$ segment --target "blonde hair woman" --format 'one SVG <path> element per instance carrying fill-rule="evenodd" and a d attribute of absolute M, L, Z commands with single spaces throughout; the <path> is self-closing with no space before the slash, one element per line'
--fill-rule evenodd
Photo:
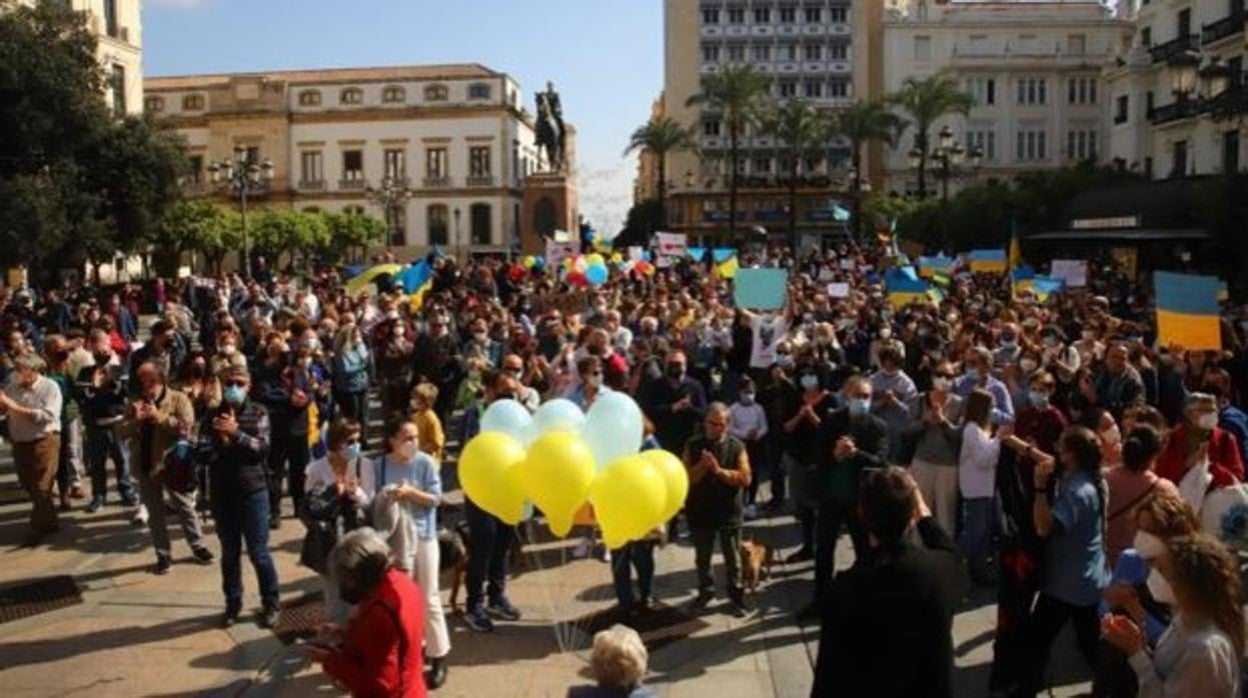
<path fill-rule="evenodd" d="M 627 626 L 617 624 L 595 634 L 590 662 L 596 685 L 571 687 L 568 692 L 568 698 L 654 698 L 657 694 L 641 683 L 647 671 L 648 653 L 638 633 Z"/>

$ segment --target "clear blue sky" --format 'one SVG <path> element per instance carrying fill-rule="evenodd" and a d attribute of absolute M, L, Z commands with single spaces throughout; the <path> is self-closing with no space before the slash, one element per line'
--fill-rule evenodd
<path fill-rule="evenodd" d="M 662 4 L 660 0 L 143 0 L 144 72 L 150 76 L 282 69 L 476 62 L 507 73 L 520 82 L 531 111 L 532 94 L 551 79 L 562 94 L 565 117 L 578 127 L 582 213 L 603 231 L 617 231 L 631 202 L 635 158 L 621 156 L 631 130 L 648 119 L 651 102 L 662 90 Z"/>

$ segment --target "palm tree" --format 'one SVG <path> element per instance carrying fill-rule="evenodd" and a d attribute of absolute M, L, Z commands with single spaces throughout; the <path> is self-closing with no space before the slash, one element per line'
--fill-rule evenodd
<path fill-rule="evenodd" d="M 666 195 L 667 191 L 666 158 L 669 152 L 684 151 L 697 151 L 698 143 L 692 128 L 682 126 L 679 122 L 670 117 L 660 116 L 637 128 L 631 135 L 629 144 L 623 154 L 627 155 L 635 150 L 648 151 L 657 158 L 657 171 L 658 225 L 666 227 Z"/>
<path fill-rule="evenodd" d="M 836 115 L 834 126 L 834 133 L 850 142 L 851 166 L 854 174 L 852 188 L 854 199 L 852 230 L 856 240 L 861 234 L 860 226 L 862 181 L 862 153 L 864 148 L 872 142 L 880 142 L 894 148 L 906 124 L 905 120 L 890 111 L 888 105 L 878 100 L 857 100 Z"/>
<path fill-rule="evenodd" d="M 916 132 L 914 143 L 919 165 L 918 182 L 920 198 L 925 198 L 927 193 L 926 178 L 927 161 L 929 156 L 929 132 L 935 121 L 949 113 L 967 114 L 973 105 L 973 97 L 960 89 L 957 80 L 947 75 L 934 75 L 923 79 L 915 77 L 907 78 L 899 91 L 889 97 L 889 101 L 901 108 L 913 118 Z"/>
<path fill-rule="evenodd" d="M 820 149 L 827 131 L 828 118 L 808 102 L 800 99 L 790 99 L 760 118 L 760 131 L 776 139 L 778 147 L 783 147 L 789 170 L 783 173 L 787 178 L 789 205 L 789 238 L 795 254 L 797 250 L 797 196 L 799 164 L 808 155 Z"/>
<path fill-rule="evenodd" d="M 702 92 L 687 98 L 687 106 L 700 106 L 707 112 L 720 115 L 728 133 L 730 174 L 729 179 L 729 236 L 735 238 L 737 217 L 738 177 L 740 150 L 740 140 L 748 126 L 756 122 L 761 108 L 761 104 L 768 90 L 769 78 L 749 64 L 733 64 L 722 67 L 718 72 L 703 77 Z"/>

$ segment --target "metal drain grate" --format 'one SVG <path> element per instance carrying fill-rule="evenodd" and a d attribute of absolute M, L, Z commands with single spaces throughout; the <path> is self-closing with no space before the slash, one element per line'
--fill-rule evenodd
<path fill-rule="evenodd" d="M 0 590 L 0 623 L 9 622 L 83 603 L 80 591 L 73 577 L 66 575 L 39 579 Z"/>
<path fill-rule="evenodd" d="M 658 603 L 653 609 L 629 618 L 621 618 L 617 608 L 610 608 L 562 623 L 572 631 L 572 637 L 583 641 L 584 646 L 589 646 L 595 633 L 608 628 L 615 623 L 622 623 L 637 631 L 647 649 L 652 652 L 675 641 L 685 638 L 701 629 L 708 627 L 707 623 L 679 608 Z"/>
<path fill-rule="evenodd" d="M 320 594 L 310 594 L 288 602 L 283 603 L 279 619 L 273 631 L 283 643 L 289 645 L 301 638 L 309 638 L 315 635 L 318 626 L 327 620 L 324 609 L 324 603 Z"/>

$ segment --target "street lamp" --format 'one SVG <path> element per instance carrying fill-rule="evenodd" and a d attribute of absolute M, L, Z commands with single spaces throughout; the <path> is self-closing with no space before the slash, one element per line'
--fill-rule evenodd
<path fill-rule="evenodd" d="M 1170 60 L 1171 78 L 1173 91 L 1180 101 L 1187 99 L 1195 91 L 1201 59 L 1200 54 L 1194 50 L 1187 50 L 1176 55 Z"/>
<path fill-rule="evenodd" d="M 962 177 L 974 177 L 982 166 L 983 153 L 978 147 L 972 148 L 968 151 L 954 136 L 952 129 L 947 124 L 937 134 L 937 145 L 926 157 L 926 161 L 937 164 L 932 173 L 941 181 L 942 191 L 942 201 L 947 201 L 950 180 Z M 922 169 L 924 161 L 924 151 L 919 137 L 915 137 L 915 147 L 909 152 L 910 168 L 916 170 Z M 969 168 L 963 165 L 969 163 Z"/>
<path fill-rule="evenodd" d="M 388 251 L 392 248 L 398 229 L 399 213 L 409 199 L 413 196 L 413 192 L 407 187 L 406 179 L 388 175 L 383 178 L 380 188 L 367 187 L 365 193 L 370 201 L 381 208 L 387 224 L 386 238 L 386 246 Z M 394 227 L 390 227 L 393 221 Z"/>
<path fill-rule="evenodd" d="M 1212 99 L 1224 93 L 1230 86 L 1231 71 L 1228 65 L 1219 56 L 1214 56 L 1199 69 L 1199 76 L 1201 84 L 1201 94 L 1208 99 Z"/>
<path fill-rule="evenodd" d="M 455 238 L 457 250 L 457 257 L 460 258 L 461 263 L 466 261 L 462 259 L 464 255 L 463 242 L 461 234 L 460 220 L 461 218 L 461 209 L 457 207 L 453 210 L 453 214 L 455 226 Z"/>
<path fill-rule="evenodd" d="M 274 176 L 274 165 L 269 158 L 258 164 L 249 158 L 247 149 L 240 145 L 235 145 L 232 158 L 221 161 L 212 161 L 208 167 L 212 183 L 221 187 L 239 198 L 240 205 L 243 246 L 241 252 L 241 264 L 244 278 L 251 279 L 251 269 L 248 243 L 247 212 L 247 201 L 249 195 L 267 190 Z"/>

